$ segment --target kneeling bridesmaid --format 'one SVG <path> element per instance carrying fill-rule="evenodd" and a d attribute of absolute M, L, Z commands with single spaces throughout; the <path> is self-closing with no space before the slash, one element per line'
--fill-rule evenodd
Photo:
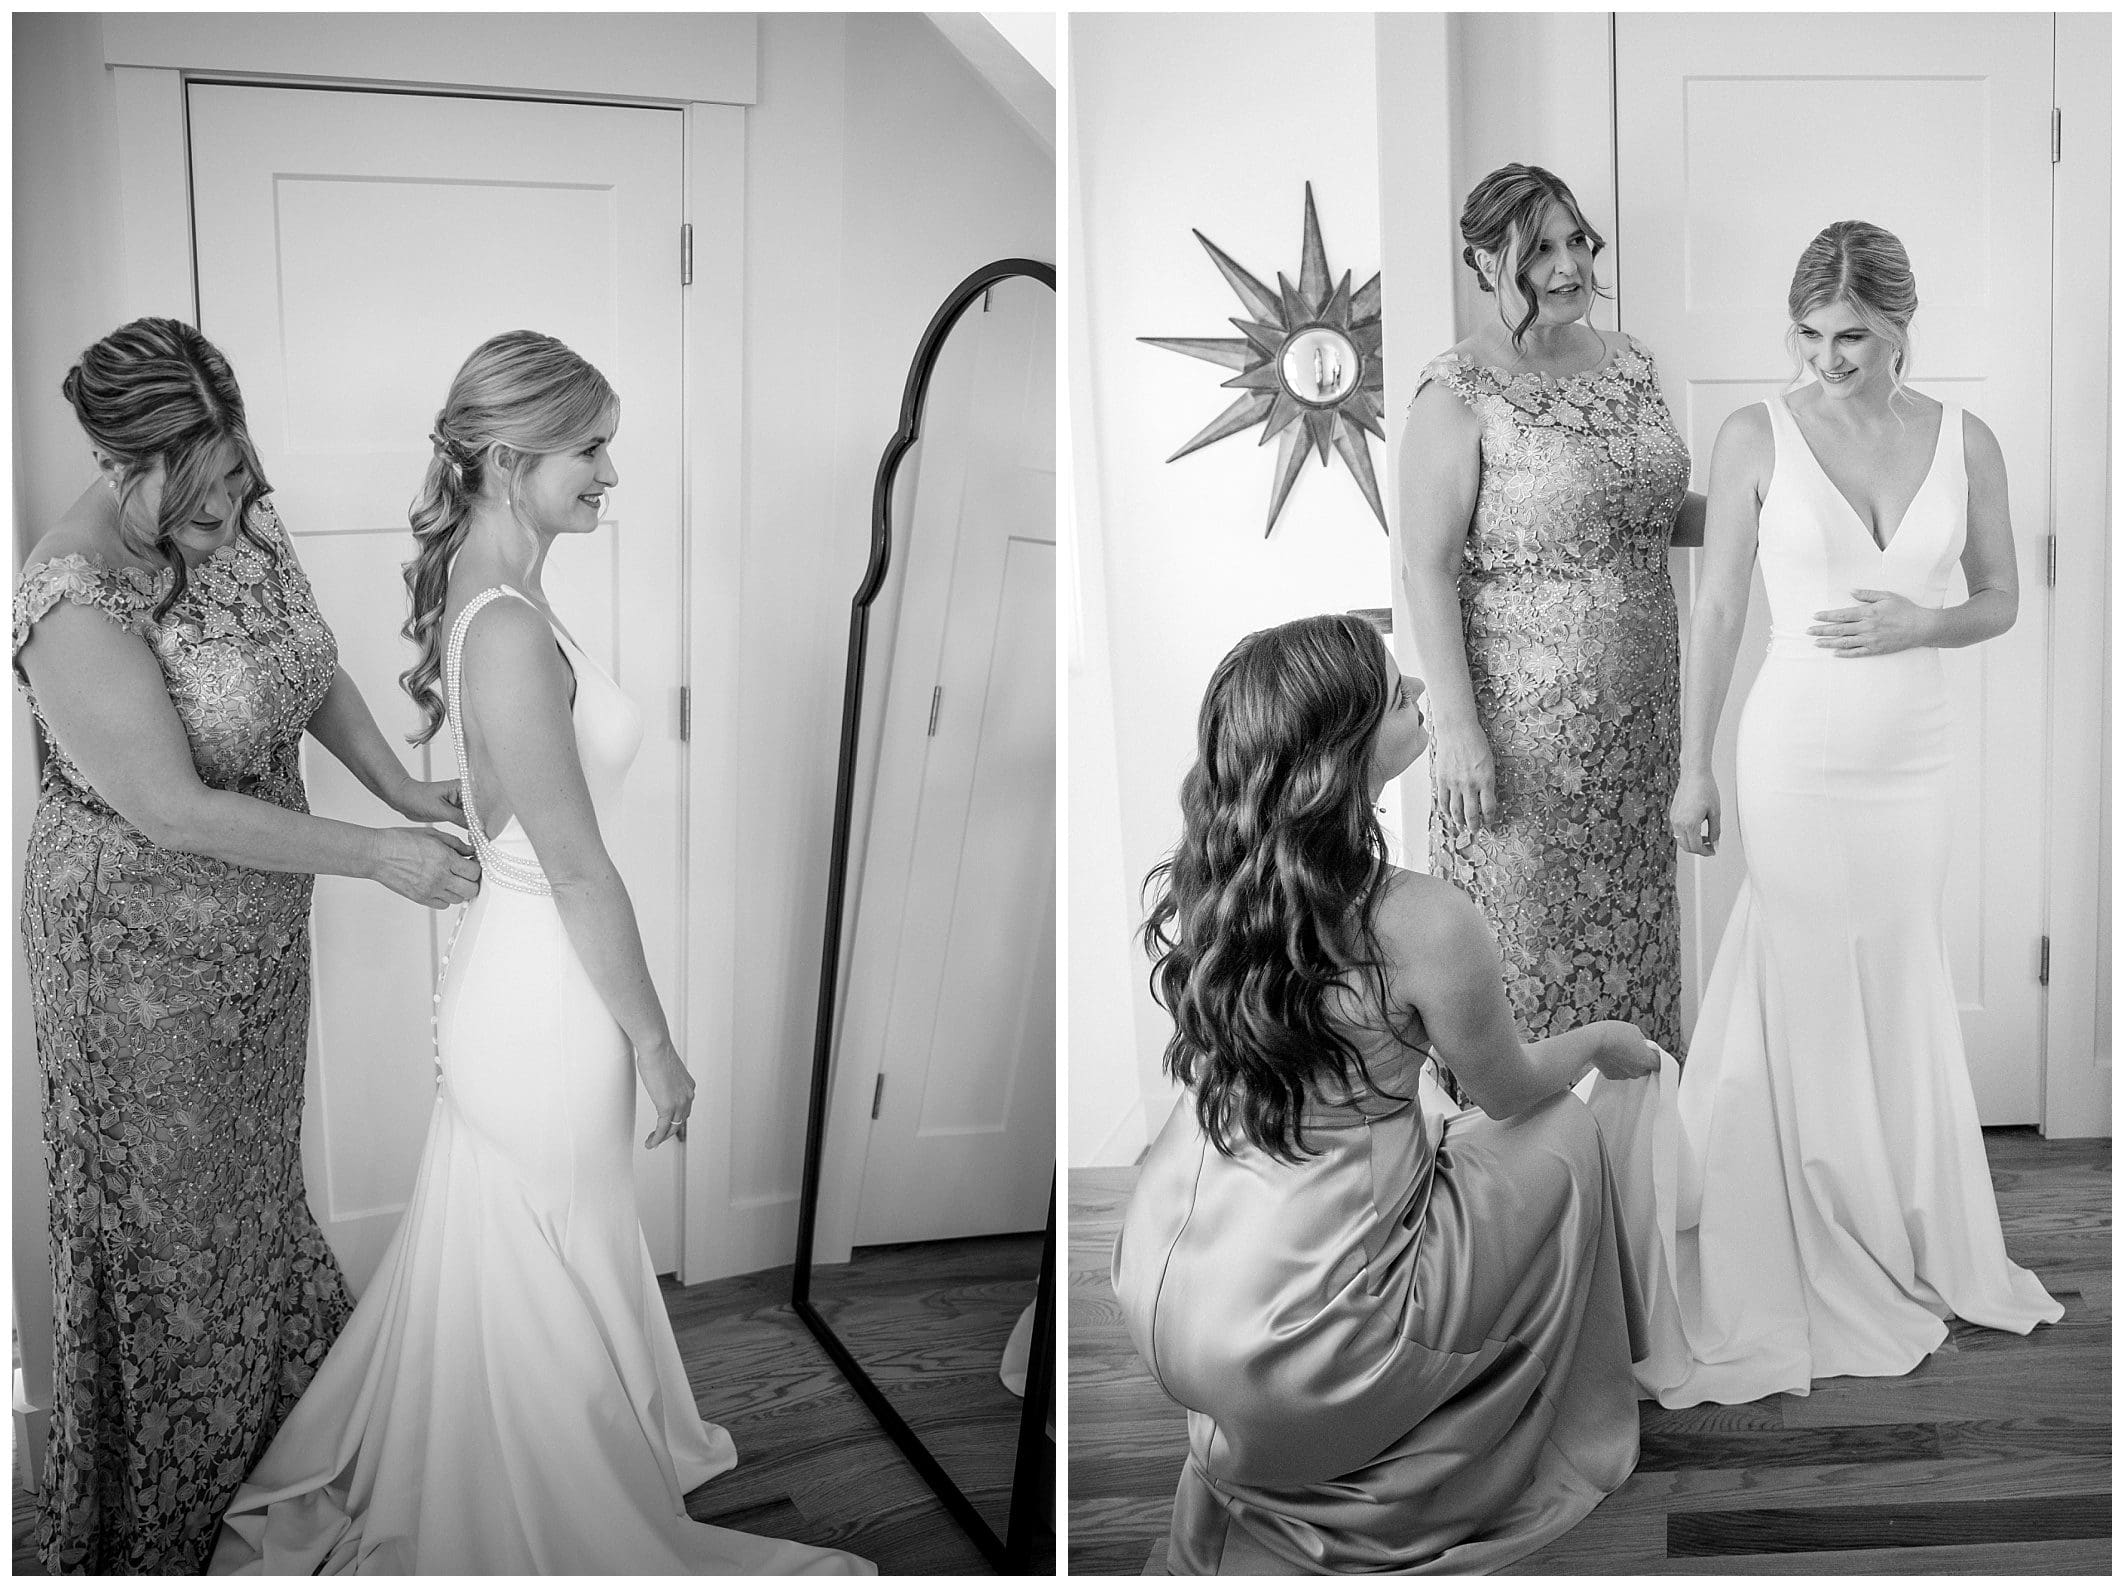
<path fill-rule="evenodd" d="M 1483 1571 L 1517 1560 L 1561 1535 L 1625 1480 L 1638 1458 L 1633 1358 L 1647 1353 L 1660 1253 L 1631 1254 L 1625 1228 L 1650 1229 L 1644 1171 L 1622 1160 L 1675 1073 L 1632 1024 L 1612 1020 L 1522 1045 L 1506 1002 L 1496 941 L 1478 907 L 1448 881 L 1388 866 L 1374 803 L 1426 744 L 1417 683 L 1401 677 L 1376 633 L 1360 619 L 1324 615 L 1250 635 L 1217 668 L 1199 715 L 1199 759 L 1182 785 L 1183 839 L 1150 878 L 1155 901 L 1144 931 L 1156 991 L 1175 1021 L 1166 1067 L 1189 1092 L 1149 1152 L 1114 1255 L 1113 1278 L 1133 1340 L 1165 1391 L 1189 1410 L 1191 1452 L 1180 1480 L 1166 1563 L 1174 1573 Z M 1447 1063 L 1478 1107 L 1456 1111 L 1438 1085 L 1430 1058 Z M 1569 1090 L 1594 1069 L 1604 1075 L 1598 1114 Z"/>

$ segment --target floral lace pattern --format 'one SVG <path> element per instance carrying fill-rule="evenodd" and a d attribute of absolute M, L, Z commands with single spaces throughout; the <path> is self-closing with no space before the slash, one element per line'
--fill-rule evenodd
<path fill-rule="evenodd" d="M 1630 337 L 1598 370 L 1563 377 L 1512 375 L 1447 354 L 1423 372 L 1462 399 L 1481 421 L 1481 484 L 1457 588 L 1477 713 L 1495 757 L 1501 825 L 1475 833 L 1450 831 L 1434 806 L 1429 835 L 1433 868 L 1478 901 L 1500 939 L 1508 998 L 1523 1035 L 1531 1041 L 1601 1019 L 1629 1019 L 1669 1052 L 1682 1054 L 1676 852 L 1666 821 L 1679 767 L 1678 620 L 1666 559 L 1673 518 L 1688 484 L 1689 455 L 1658 388 L 1650 354 Z"/>
<path fill-rule="evenodd" d="M 100 798 L 47 727 L 49 750 L 26 858 L 22 919 L 42 1089 L 54 1296 L 55 1390 L 37 1546 L 50 1572 L 196 1572 L 205 1569 L 226 1504 L 321 1361 L 352 1307 L 339 1268 L 306 1206 L 299 1151 L 309 994 L 309 875 L 258 872 L 156 846 Z M 187 590 L 160 622 L 151 613 L 171 577 L 62 556 L 26 572 L 15 591 L 12 655 L 60 601 L 95 608 L 152 647 L 205 784 L 306 811 L 297 755 L 301 736 L 335 676 L 336 648 L 270 504 L 258 505 L 243 536 L 191 571 Z"/>

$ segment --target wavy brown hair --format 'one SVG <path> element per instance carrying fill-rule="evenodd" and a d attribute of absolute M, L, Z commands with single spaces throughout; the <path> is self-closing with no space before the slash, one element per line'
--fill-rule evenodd
<path fill-rule="evenodd" d="M 1476 272 L 1483 292 L 1496 292 L 1496 284 L 1483 273 L 1475 258 L 1477 250 L 1495 254 L 1500 273 L 1509 275 L 1526 309 L 1522 318 L 1510 328 L 1515 351 L 1523 348 L 1525 334 L 1539 316 L 1531 286 L 1532 257 L 1528 245 L 1535 240 L 1552 207 L 1564 208 L 1591 244 L 1596 260 L 1606 240 L 1593 228 L 1566 183 L 1543 168 L 1514 163 L 1489 173 L 1469 192 L 1460 221 L 1464 262 Z M 1590 277 L 1586 289 L 1595 296 L 1613 296 Z"/>
<path fill-rule="evenodd" d="M 1198 758 L 1181 785 L 1183 837 L 1145 881 L 1151 906 L 1140 937 L 1152 960 L 1151 991 L 1175 1021 L 1164 1067 L 1191 1091 L 1204 1133 L 1227 1154 L 1240 1137 L 1285 1162 L 1307 1155 L 1300 1123 L 1307 1096 L 1330 1085 L 1372 1084 L 1362 1053 L 1346 1032 L 1354 983 L 1365 984 L 1367 1009 L 1391 1021 L 1374 914 L 1388 855 L 1367 784 L 1373 741 L 1390 700 L 1380 635 L 1362 618 L 1337 614 L 1304 619 L 1248 635 L 1213 672 L 1198 718 Z"/>
<path fill-rule="evenodd" d="M 194 518 L 218 480 L 222 444 L 227 443 L 247 478 L 234 506 L 240 532 L 262 548 L 266 544 L 248 523 L 252 507 L 270 491 L 248 432 L 242 396 L 226 357 L 194 327 L 171 318 L 147 317 L 129 322 L 87 349 L 62 379 L 61 390 L 91 442 L 119 463 L 119 534 L 136 554 L 163 560 L 173 572 L 173 583 L 153 612 L 160 621 L 188 587 L 187 566 L 175 539 L 176 531 Z M 128 530 L 124 509 L 158 460 L 165 468 L 163 491 L 150 539 Z"/>
<path fill-rule="evenodd" d="M 613 423 L 619 401 L 603 374 L 558 340 L 532 331 L 512 331 L 490 338 L 469 356 L 456 375 L 429 437 L 434 453 L 409 514 L 417 552 L 404 567 L 410 614 L 400 632 L 419 649 L 417 662 L 400 676 L 400 683 L 423 713 L 423 727 L 407 737 L 416 746 L 433 737 L 445 719 L 441 675 L 445 638 L 439 624 L 447 603 L 449 565 L 464 540 L 473 506 L 499 462 L 497 448 L 514 454 L 505 468 L 513 508 L 515 485 L 542 455 L 570 449 Z"/>

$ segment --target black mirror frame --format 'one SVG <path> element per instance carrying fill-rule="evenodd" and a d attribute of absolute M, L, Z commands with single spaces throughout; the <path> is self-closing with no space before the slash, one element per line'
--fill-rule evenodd
<path fill-rule="evenodd" d="M 903 391 L 898 430 L 881 455 L 872 494 L 870 563 L 852 600 L 818 1004 L 791 1305 L 871 1412 L 991 1564 L 1003 1572 L 1029 1574 L 1040 1533 L 1053 1534 L 1053 1448 L 1047 1428 L 1054 1391 L 1055 1319 L 1055 1233 L 1053 1181 L 1043 1245 L 1026 1384 L 1014 1468 L 1007 1540 L 998 1537 L 810 1301 L 811 1278 L 830 1084 L 847 867 L 870 609 L 889 568 L 892 550 L 891 498 L 900 462 L 919 437 L 930 375 L 951 329 L 974 302 L 1001 281 L 1022 277 L 1056 288 L 1052 264 L 1012 257 L 985 265 L 958 284 L 932 318 L 920 339 Z"/>

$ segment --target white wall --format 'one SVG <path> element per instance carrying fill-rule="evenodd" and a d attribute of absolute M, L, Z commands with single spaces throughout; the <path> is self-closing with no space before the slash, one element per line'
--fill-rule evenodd
<path fill-rule="evenodd" d="M 1305 183 L 1311 181 L 1331 269 L 1365 280 L 1380 266 L 1379 163 L 1374 101 L 1373 20 L 1367 15 L 1077 15 L 1071 19 L 1071 118 L 1079 228 L 1072 356 L 1075 446 L 1096 448 L 1097 475 L 1079 478 L 1075 521 L 1087 643 L 1104 626 L 1103 654 L 1115 710 L 1102 724 L 1071 702 L 1071 1162 L 1132 1160 L 1172 1096 L 1158 1073 L 1166 1023 L 1143 990 L 1141 956 L 1115 957 L 1112 937 L 1137 917 L 1140 880 L 1178 837 L 1177 786 L 1192 757 L 1196 706 L 1213 665 L 1247 631 L 1316 612 L 1389 605 L 1387 540 L 1342 463 L 1307 465 L 1270 539 L 1262 539 L 1275 454 L 1251 430 L 1169 465 L 1163 460 L 1230 402 L 1222 368 L 1137 343 L 1137 336 L 1231 336 L 1226 318 L 1244 311 L 1190 231 L 1196 227 L 1261 280 L 1299 271 Z M 1107 809 L 1118 809 L 1118 845 L 1085 839 Z M 1130 1011 L 1131 1048 L 1119 1051 L 1119 1010 Z"/>
<path fill-rule="evenodd" d="M 100 20 L 92 15 L 45 13 L 14 16 L 13 350 L 16 562 L 90 482 L 87 443 L 59 391 L 60 381 L 81 350 L 114 328 L 120 319 L 120 235 L 115 110 L 110 78 L 103 65 Z"/>
<path fill-rule="evenodd" d="M 1132 949 L 1133 893 L 1123 853 L 1099 482 L 1102 475 L 1090 383 L 1081 374 L 1091 368 L 1092 338 L 1081 305 L 1086 230 L 1081 182 L 1071 181 L 1068 258 L 1062 279 L 1065 348 L 1070 370 L 1067 461 L 1059 476 L 1066 493 L 1061 516 L 1067 711 L 1058 748 L 1066 774 L 1059 813 L 1065 834 L 1067 986 L 1058 1041 L 1069 1083 L 1067 1127 L 1071 1163 L 1130 1162 L 1148 1141 L 1147 1095 L 1158 1108 L 1171 1099 L 1162 1082 L 1146 1095 L 1137 1028 L 1144 1016 L 1139 957 Z M 1076 119 L 1068 118 L 1072 170 L 1076 168 Z"/>

